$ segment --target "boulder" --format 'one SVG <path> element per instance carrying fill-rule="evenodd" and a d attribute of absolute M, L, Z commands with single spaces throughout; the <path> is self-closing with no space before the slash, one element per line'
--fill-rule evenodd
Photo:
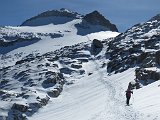
<path fill-rule="evenodd" d="M 75 70 L 73 70 L 69 68 L 65 67 L 66 68 L 62 68 L 61 67 L 60 72 L 66 74 L 70 74 Z"/>
<path fill-rule="evenodd" d="M 84 62 L 88 62 L 89 61 L 88 58 L 77 58 L 78 61 L 82 63 Z"/>
<path fill-rule="evenodd" d="M 71 64 L 71 67 L 74 68 L 78 69 L 82 68 L 82 65 L 75 64 Z"/>
<path fill-rule="evenodd" d="M 47 92 L 47 93 L 49 96 L 55 98 L 53 97 L 58 97 L 60 95 L 60 91 L 58 89 L 54 89 L 52 90 Z"/>
<path fill-rule="evenodd" d="M 14 103 L 11 109 L 13 110 L 17 110 L 24 113 L 25 112 L 27 112 L 28 108 L 28 106 L 15 103 Z"/>
<path fill-rule="evenodd" d="M 61 84 L 57 85 L 54 89 L 47 92 L 47 94 L 51 97 L 58 97 L 62 91 L 63 89 L 63 85 L 59 85 Z"/>
<path fill-rule="evenodd" d="M 94 47 L 99 48 L 103 48 L 103 46 L 102 42 L 96 39 L 94 39 L 92 43 Z"/>
<path fill-rule="evenodd" d="M 138 68 L 135 70 L 136 78 L 139 80 L 143 80 L 144 82 L 144 84 L 148 84 L 148 80 L 155 80 L 156 81 L 160 79 L 160 72 L 158 71 L 153 70 L 149 70 L 142 68 Z"/>
<path fill-rule="evenodd" d="M 48 102 L 50 98 L 47 96 L 45 98 L 39 99 L 40 104 L 43 106 L 47 105 Z"/>
<path fill-rule="evenodd" d="M 96 39 L 94 39 L 91 46 L 91 54 L 96 55 L 101 52 L 101 51 L 103 47 L 103 46 L 102 42 Z"/>

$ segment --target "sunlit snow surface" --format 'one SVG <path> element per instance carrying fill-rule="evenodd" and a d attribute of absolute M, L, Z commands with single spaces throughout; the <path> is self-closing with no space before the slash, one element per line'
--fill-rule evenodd
<path fill-rule="evenodd" d="M 80 79 L 76 80 L 74 84 L 69 86 L 64 86 L 64 90 L 59 97 L 55 99 L 51 99 L 50 103 L 31 117 L 30 120 L 38 119 L 39 120 L 46 120 L 44 119 L 53 120 L 51 119 L 58 120 L 114 120 L 148 120 L 159 119 L 158 113 L 160 112 L 159 109 L 160 102 L 157 100 L 160 98 L 159 91 L 158 83 L 155 83 L 150 86 L 145 87 L 139 90 L 134 90 L 134 93 L 130 101 L 131 106 L 126 106 L 125 99 L 126 101 L 125 94 L 126 86 L 128 85 L 128 81 L 132 81 L 135 78 L 134 73 L 134 69 L 130 69 L 122 73 L 119 73 L 114 75 L 108 76 L 105 69 L 99 68 L 100 61 L 91 61 L 83 66 L 88 70 L 94 73 L 90 76 L 86 75 Z"/>
<path fill-rule="evenodd" d="M 69 81 L 74 81 L 74 84 L 64 86 L 64 90 L 58 98 L 51 98 L 49 104 L 40 109 L 31 117 L 29 117 L 29 120 L 159 120 L 160 109 L 160 101 L 159 86 L 160 82 L 158 81 L 149 85 L 138 90 L 134 90 L 134 93 L 130 101 L 132 106 L 126 106 L 125 101 L 125 91 L 129 82 L 135 79 L 134 72 L 134 68 L 128 70 L 122 73 L 115 74 L 109 75 L 107 73 L 106 67 L 102 68 L 102 64 L 109 62 L 104 58 L 105 48 L 99 55 L 102 59 L 96 59 L 95 56 L 92 56 L 93 60 L 91 60 L 87 63 L 83 63 L 83 67 L 86 72 L 83 76 L 74 76 L 66 78 Z M 35 27 L 10 27 L 19 31 L 27 32 L 28 31 L 35 33 L 59 33 L 63 35 L 63 37 L 53 39 L 49 37 L 45 37 L 41 40 L 33 44 L 23 47 L 21 47 L 10 52 L 6 55 L 12 55 L 23 52 L 22 57 L 28 55 L 26 54 L 37 52 L 43 54 L 47 52 L 56 50 L 61 48 L 61 47 L 73 45 L 78 43 L 85 42 L 95 39 L 104 39 L 117 36 L 120 33 L 111 32 L 107 31 L 103 32 L 93 33 L 86 35 L 77 35 L 77 30 L 73 24 L 78 23 L 81 21 L 79 20 L 74 20 L 62 25 L 54 25 L 52 24 L 43 26 Z M 0 110 L 1 115 L 6 115 L 6 110 L 9 105 L 8 102 L 0 102 L 0 106 L 4 106 Z M 6 66 L 13 65 L 19 58 L 15 58 L 15 61 L 8 58 L 3 65 Z M 92 73 L 94 74 L 89 75 L 87 73 Z M 39 92 L 38 94 L 43 94 Z"/>

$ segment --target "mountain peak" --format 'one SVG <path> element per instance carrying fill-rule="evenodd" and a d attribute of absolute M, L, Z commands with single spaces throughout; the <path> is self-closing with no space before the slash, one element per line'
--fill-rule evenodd
<path fill-rule="evenodd" d="M 112 31 L 114 31 L 118 32 L 118 31 L 117 27 L 113 24 L 101 14 L 96 10 L 90 13 L 85 15 L 83 19 L 90 23 L 94 25 L 101 25 L 105 27 L 106 27 Z"/>
<path fill-rule="evenodd" d="M 62 8 L 58 11 L 65 12 L 72 13 L 72 11 L 68 9 L 64 8 Z"/>
<path fill-rule="evenodd" d="M 96 10 L 91 13 L 93 14 L 102 15 Z"/>
<path fill-rule="evenodd" d="M 74 19 L 78 19 L 82 17 L 83 16 L 77 13 L 78 12 L 73 12 L 67 9 L 63 8 L 59 9 L 61 10 L 49 10 L 40 14 L 29 19 L 22 23 L 21 26 L 35 26 L 46 25 L 51 23 L 56 24 L 62 24 L 66 22 L 70 21 Z M 62 19 L 59 19 L 60 18 Z"/>

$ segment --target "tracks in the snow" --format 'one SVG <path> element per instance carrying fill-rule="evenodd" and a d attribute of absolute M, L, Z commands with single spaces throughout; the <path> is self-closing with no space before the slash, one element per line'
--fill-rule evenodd
<path fill-rule="evenodd" d="M 106 93 L 106 100 L 105 107 L 104 111 L 102 111 L 93 116 L 90 120 L 106 120 L 107 117 L 107 120 L 141 120 L 143 119 L 139 118 L 141 116 L 138 112 L 134 111 L 134 109 L 130 106 L 125 106 L 125 92 L 123 95 L 123 90 L 121 86 L 121 83 L 117 81 L 110 79 L 104 69 L 98 70 L 100 68 L 98 62 L 95 61 L 95 64 L 97 64 L 97 71 L 99 71 L 99 75 L 101 76 L 99 81 L 105 86 L 107 92 Z M 123 77 L 127 77 L 132 71 L 129 72 L 129 73 L 124 76 L 119 78 L 119 79 L 123 79 Z"/>

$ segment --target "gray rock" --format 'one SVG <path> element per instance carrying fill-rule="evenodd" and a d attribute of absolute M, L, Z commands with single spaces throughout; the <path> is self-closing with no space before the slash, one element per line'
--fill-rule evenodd
<path fill-rule="evenodd" d="M 78 69 L 82 68 L 82 65 L 75 64 L 71 64 L 71 67 L 74 68 Z"/>
<path fill-rule="evenodd" d="M 47 94 L 51 97 L 58 97 L 62 91 L 63 89 L 63 85 L 59 85 L 61 84 L 57 85 L 54 89 L 47 92 Z"/>
<path fill-rule="evenodd" d="M 108 20 L 97 11 L 93 11 L 93 12 L 86 15 L 85 15 L 83 19 L 90 23 L 94 25 L 101 25 L 107 28 L 112 31 L 117 31 L 118 33 L 118 31 L 117 27 Z"/>
<path fill-rule="evenodd" d="M 102 42 L 96 39 L 94 39 L 91 46 L 91 54 L 96 55 L 101 52 L 101 51 L 103 47 L 103 46 Z"/>
<path fill-rule="evenodd" d="M 28 106 L 15 103 L 14 103 L 11 109 L 13 110 L 17 110 L 24 113 L 25 112 L 27 112 L 28 108 Z"/>
<path fill-rule="evenodd" d="M 148 80 L 155 80 L 156 81 L 160 79 L 160 72 L 157 71 L 147 70 L 143 68 L 138 68 L 135 70 L 136 78 L 139 80 L 143 80 L 145 85 L 148 84 Z"/>
<path fill-rule="evenodd" d="M 92 43 L 94 47 L 95 46 L 97 48 L 103 48 L 103 46 L 102 42 L 96 39 L 94 39 Z"/>
<path fill-rule="evenodd" d="M 60 91 L 58 89 L 54 89 L 52 90 L 47 92 L 50 97 L 58 97 L 60 95 Z"/>
<path fill-rule="evenodd" d="M 77 58 L 77 60 L 83 63 L 84 62 L 88 62 L 89 61 L 88 58 Z"/>

